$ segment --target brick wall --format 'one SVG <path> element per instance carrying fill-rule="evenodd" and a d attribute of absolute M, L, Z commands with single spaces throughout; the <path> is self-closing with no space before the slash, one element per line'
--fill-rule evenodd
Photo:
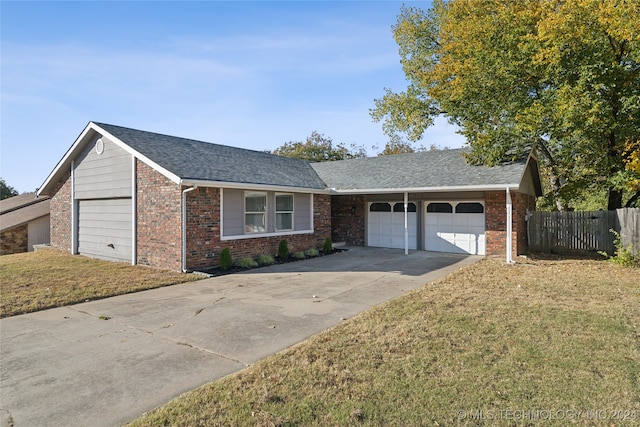
<path fill-rule="evenodd" d="M 136 159 L 137 229 L 137 264 L 180 271 L 182 267 L 181 258 L 182 254 L 181 219 L 181 187 L 140 161 Z"/>
<path fill-rule="evenodd" d="M 486 215 L 485 219 L 486 223 L 486 254 L 490 256 L 505 256 L 506 252 L 506 191 L 494 191 L 486 193 Z M 535 198 L 529 195 L 517 192 L 511 192 L 512 204 L 512 232 L 513 246 L 512 256 L 526 254 L 528 247 L 525 216 L 527 209 L 531 210 L 535 210 Z"/>
<path fill-rule="evenodd" d="M 262 254 L 276 256 L 280 241 L 286 239 L 291 253 L 312 248 L 321 249 L 325 239 L 331 235 L 331 200 L 329 195 L 314 195 L 314 233 L 264 237 L 221 241 L 220 236 L 220 190 L 216 188 L 199 188 L 188 193 L 186 198 L 187 220 L 186 234 L 187 238 L 187 269 L 193 269 L 213 267 L 218 266 L 218 257 L 223 248 L 228 247 L 234 260 L 247 256 L 254 258 Z"/>
<path fill-rule="evenodd" d="M 331 220 L 332 230 L 331 228 L 332 240 L 335 242 L 344 242 L 349 245 L 358 246 L 364 246 L 365 242 L 365 212 L 366 204 L 362 195 L 350 195 L 344 196 L 331 196 Z"/>
<path fill-rule="evenodd" d="M 517 245 L 517 254 L 519 255 L 527 253 L 529 249 L 529 246 L 527 238 L 527 227 L 526 218 L 527 210 L 532 211 L 536 210 L 536 198 L 530 195 L 516 192 L 512 196 L 512 203 L 513 217 L 515 222 L 514 227 L 518 236 L 514 241 L 514 245 Z"/>
<path fill-rule="evenodd" d="M 6 255 L 25 252 L 28 252 L 28 224 L 23 224 L 23 225 L 7 230 L 1 233 L 0 238 L 1 243 L 0 246 L 0 255 Z"/>
<path fill-rule="evenodd" d="M 56 184 L 51 194 L 50 205 L 50 247 L 71 253 L 72 241 L 71 179 L 70 172 Z"/>
<path fill-rule="evenodd" d="M 220 192 L 218 188 L 198 188 L 195 190 L 187 193 L 187 222 L 186 226 L 187 246 L 187 262 L 188 268 L 203 268 L 217 264 L 217 257 L 220 251 Z"/>

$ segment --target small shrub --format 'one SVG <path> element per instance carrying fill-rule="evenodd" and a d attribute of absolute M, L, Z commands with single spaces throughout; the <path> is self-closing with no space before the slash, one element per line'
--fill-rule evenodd
<path fill-rule="evenodd" d="M 297 259 L 303 259 L 307 257 L 305 256 L 304 252 L 299 251 L 301 252 L 295 252 L 292 256 Z"/>
<path fill-rule="evenodd" d="M 315 257 L 319 256 L 319 252 L 318 250 L 314 248 L 311 248 L 306 251 L 305 250 L 305 255 L 309 257 Z"/>
<path fill-rule="evenodd" d="M 283 260 L 284 260 L 288 259 L 289 255 L 289 251 L 288 244 L 287 240 L 284 239 L 280 241 L 278 249 L 278 257 Z"/>
<path fill-rule="evenodd" d="M 219 265 L 221 269 L 226 270 L 230 269 L 231 268 L 233 264 L 233 260 L 229 248 L 225 248 L 220 252 L 219 257 Z"/>
<path fill-rule="evenodd" d="M 263 266 L 275 264 L 275 260 L 273 256 L 269 255 L 266 255 L 262 254 L 264 255 L 259 255 L 257 260 L 258 264 Z"/>
<path fill-rule="evenodd" d="M 608 260 L 624 267 L 636 267 L 640 266 L 640 251 L 636 251 L 631 243 L 626 247 L 623 246 L 622 239 L 619 233 L 613 229 L 609 229 L 614 236 L 615 255 L 610 256 L 604 251 L 598 252 L 602 255 L 608 258 Z"/>
<path fill-rule="evenodd" d="M 331 254 L 333 250 L 332 241 L 330 237 L 327 237 L 325 241 L 324 242 L 323 248 L 323 252 L 326 256 L 326 254 Z"/>
<path fill-rule="evenodd" d="M 249 257 L 243 257 L 238 260 L 236 264 L 238 267 L 245 268 L 251 268 L 258 267 L 258 264 L 253 258 Z"/>

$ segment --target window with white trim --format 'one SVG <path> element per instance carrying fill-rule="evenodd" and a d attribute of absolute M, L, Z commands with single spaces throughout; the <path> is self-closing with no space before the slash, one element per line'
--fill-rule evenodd
<path fill-rule="evenodd" d="M 276 203 L 276 231 L 288 231 L 293 230 L 293 219 L 294 209 L 293 194 L 282 194 L 276 193 L 275 197 Z"/>
<path fill-rule="evenodd" d="M 266 217 L 267 205 L 267 193 L 263 192 L 245 191 L 245 233 L 263 233 L 267 231 Z"/>

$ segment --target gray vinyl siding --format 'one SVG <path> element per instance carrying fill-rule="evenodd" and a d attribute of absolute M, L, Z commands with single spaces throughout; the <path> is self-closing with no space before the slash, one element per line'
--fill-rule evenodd
<path fill-rule="evenodd" d="M 311 217 L 311 212 L 312 208 L 311 201 L 311 194 L 298 193 L 294 195 L 294 226 L 295 230 L 309 230 L 312 228 Z"/>
<path fill-rule="evenodd" d="M 244 194 L 243 190 L 229 189 L 223 189 L 223 235 L 226 236 L 240 235 L 244 234 Z"/>
<path fill-rule="evenodd" d="M 267 198 L 267 229 L 266 233 L 277 234 L 275 229 L 276 217 L 275 206 L 276 208 L 275 199 L 276 194 L 293 194 L 294 202 L 294 218 L 293 220 L 294 228 L 291 232 L 302 231 L 307 231 L 312 229 L 312 225 L 311 212 L 312 212 L 311 199 L 312 195 L 305 193 L 294 193 L 265 191 Z M 245 191 L 236 189 L 223 189 L 223 226 L 222 228 L 224 237 L 237 236 L 245 235 L 244 228 L 244 197 Z"/>
<path fill-rule="evenodd" d="M 34 251 L 33 245 L 46 244 L 50 244 L 50 215 L 46 215 L 36 219 L 28 223 L 28 251 Z"/>
<path fill-rule="evenodd" d="M 131 199 L 119 199 L 101 200 L 78 200 L 78 254 L 114 261 L 131 261 L 132 243 Z"/>
<path fill-rule="evenodd" d="M 98 199 L 132 197 L 132 159 L 131 155 L 106 138 L 102 138 L 104 143 L 104 150 L 102 154 L 97 154 L 95 147 L 97 141 L 93 141 L 75 161 L 74 180 L 75 199 Z"/>

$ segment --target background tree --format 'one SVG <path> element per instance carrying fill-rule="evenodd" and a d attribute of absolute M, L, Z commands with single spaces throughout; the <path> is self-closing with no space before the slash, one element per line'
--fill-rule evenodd
<path fill-rule="evenodd" d="M 307 160 L 314 162 L 330 161 L 366 157 L 366 151 L 363 147 L 352 144 L 350 149 L 341 143 L 334 145 L 332 139 L 321 134 L 314 130 L 311 135 L 303 142 L 288 142 L 271 152 L 273 154 Z"/>
<path fill-rule="evenodd" d="M 631 187 L 621 185 L 620 175 L 626 171 L 627 147 L 637 147 L 640 118 L 640 3 L 636 0 L 527 0 L 508 2 L 497 0 L 435 0 L 430 10 L 403 7 L 393 30 L 409 86 L 405 92 L 394 93 L 387 89 L 383 98 L 377 99 L 371 114 L 374 120 L 383 122 L 383 129 L 390 135 L 405 133 L 412 142 L 418 140 L 437 115 L 445 114 L 451 122 L 458 125 L 472 149 L 469 161 L 488 165 L 521 157 L 533 148 L 541 162 L 548 178 L 551 195 L 559 209 L 566 208 L 585 191 L 607 191 L 607 209 L 621 208 L 624 199 L 637 200 L 638 192 Z"/>
<path fill-rule="evenodd" d="M 408 153 L 413 153 L 416 151 L 413 147 L 411 143 L 405 140 L 397 135 L 392 135 L 382 151 L 378 153 L 378 156 L 387 155 L 403 154 Z"/>
<path fill-rule="evenodd" d="M 2 200 L 18 195 L 18 191 L 16 190 L 12 187 L 6 184 L 5 180 L 1 178 L 0 179 L 0 200 Z"/>

